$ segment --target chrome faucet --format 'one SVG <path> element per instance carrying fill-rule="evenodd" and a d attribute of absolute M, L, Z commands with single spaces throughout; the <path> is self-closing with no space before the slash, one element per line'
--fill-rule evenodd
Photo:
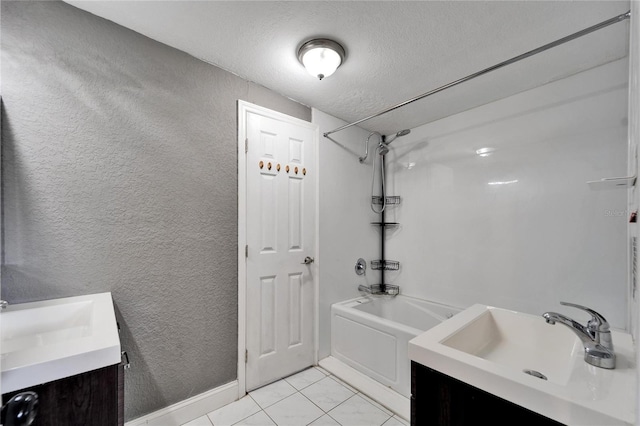
<path fill-rule="evenodd" d="M 592 317 L 585 326 L 568 317 L 555 312 L 547 312 L 542 315 L 548 324 L 555 324 L 557 322 L 566 326 L 572 330 L 580 339 L 583 344 L 585 352 L 584 361 L 597 367 L 609 369 L 615 368 L 616 359 L 609 324 L 603 316 L 597 312 L 585 306 L 564 302 L 560 302 L 561 305 L 573 307 L 584 310 L 589 313 Z"/>
<path fill-rule="evenodd" d="M 368 294 L 372 294 L 376 291 L 372 288 L 372 286 L 363 285 L 359 285 L 358 287 L 358 291 Z"/>
<path fill-rule="evenodd" d="M 399 294 L 399 286 L 395 285 L 385 284 L 384 285 L 380 284 L 376 284 L 372 285 L 359 285 L 358 290 L 362 293 L 376 295 L 395 296 Z"/>
<path fill-rule="evenodd" d="M 3 300 L 0 300 L 0 309 L 4 309 L 8 306 L 8 302 Z"/>

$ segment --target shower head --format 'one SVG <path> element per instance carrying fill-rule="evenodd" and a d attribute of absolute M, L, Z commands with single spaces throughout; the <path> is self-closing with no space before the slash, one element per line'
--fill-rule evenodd
<path fill-rule="evenodd" d="M 409 129 L 405 129 L 400 131 L 399 131 L 394 135 L 389 136 L 385 136 L 384 141 L 387 144 L 391 143 L 394 140 L 398 137 L 401 137 L 406 135 L 410 133 L 412 131 Z"/>

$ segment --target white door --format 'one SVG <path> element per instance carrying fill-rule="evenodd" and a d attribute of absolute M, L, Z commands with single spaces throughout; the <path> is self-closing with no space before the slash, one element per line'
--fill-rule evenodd
<path fill-rule="evenodd" d="M 314 154 L 318 128 L 310 123 L 257 107 L 245 111 L 246 135 L 246 321 L 246 391 L 251 390 L 296 372 L 313 364 L 315 347 L 314 321 L 315 295 L 314 279 L 315 263 L 315 224 L 316 175 Z"/>

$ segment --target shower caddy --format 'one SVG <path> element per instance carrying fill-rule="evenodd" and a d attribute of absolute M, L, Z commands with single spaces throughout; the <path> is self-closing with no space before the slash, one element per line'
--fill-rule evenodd
<path fill-rule="evenodd" d="M 385 271 L 395 270 L 399 270 L 400 262 L 386 259 L 385 250 L 385 232 L 387 228 L 391 228 L 399 226 L 399 222 L 387 222 L 385 216 L 386 208 L 380 212 L 380 221 L 370 223 L 380 228 L 381 236 L 381 244 L 380 259 L 371 261 L 371 270 L 380 270 L 380 284 L 376 284 L 369 286 L 359 286 L 359 290 L 376 295 L 387 295 L 394 296 L 399 294 L 399 286 L 385 283 Z M 384 203 L 385 207 L 396 206 L 401 203 L 401 196 L 385 196 Z M 372 196 L 372 204 L 377 205 L 383 205 L 383 196 Z"/>

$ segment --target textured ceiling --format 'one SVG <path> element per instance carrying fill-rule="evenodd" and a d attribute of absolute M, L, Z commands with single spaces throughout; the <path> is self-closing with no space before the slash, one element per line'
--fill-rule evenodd
<path fill-rule="evenodd" d="M 627 11 L 630 1 L 471 1 L 302 1 L 284 2 L 262 1 L 66 1 L 71 4 L 181 50 L 298 101 L 348 121 L 355 121 L 395 104 Z M 362 124 L 364 128 L 389 133 L 402 128 L 410 128 L 517 93 L 627 55 L 629 23 L 625 21 L 471 81 Z M 347 51 L 347 58 L 343 66 L 332 76 L 320 82 L 307 74 L 297 60 L 296 50 L 305 40 L 320 36 L 332 38 L 343 44 Z"/>

